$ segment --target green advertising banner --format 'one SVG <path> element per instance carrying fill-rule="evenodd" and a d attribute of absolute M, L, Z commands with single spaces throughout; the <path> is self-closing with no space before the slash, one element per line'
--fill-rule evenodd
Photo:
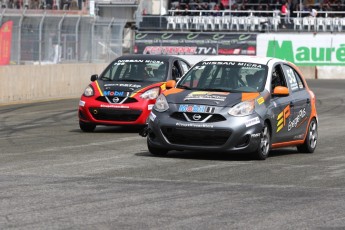
<path fill-rule="evenodd" d="M 308 34 L 260 34 L 257 38 L 257 55 L 262 56 L 275 57 L 287 60 L 299 66 L 345 66 L 345 34 L 314 34 L 310 33 Z"/>

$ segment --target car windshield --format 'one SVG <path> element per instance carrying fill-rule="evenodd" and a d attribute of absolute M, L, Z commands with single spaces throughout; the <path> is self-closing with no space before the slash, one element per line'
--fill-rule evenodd
<path fill-rule="evenodd" d="M 265 65 L 245 62 L 211 61 L 201 61 L 188 71 L 188 73 L 177 83 L 177 88 L 181 88 L 193 90 L 217 91 L 234 92 L 259 92 L 264 89 L 267 75 L 267 66 Z"/>
<path fill-rule="evenodd" d="M 167 77 L 167 71 L 168 63 L 162 61 L 156 60 L 139 60 L 135 59 L 131 60 L 129 58 L 125 60 L 117 60 L 110 64 L 100 77 L 100 80 L 109 81 L 119 81 L 142 82 L 144 81 L 149 82 L 157 82 L 166 81 Z"/>

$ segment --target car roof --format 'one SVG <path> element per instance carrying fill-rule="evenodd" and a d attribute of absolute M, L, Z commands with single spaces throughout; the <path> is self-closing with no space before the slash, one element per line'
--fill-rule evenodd
<path fill-rule="evenodd" d="M 273 62 L 277 62 L 279 61 L 284 62 L 284 60 L 282 60 L 275 58 L 268 57 L 254 56 L 236 55 L 231 56 L 231 55 L 229 56 L 214 56 L 201 60 L 204 61 L 225 61 L 230 62 L 228 61 L 241 62 L 255 63 L 257 64 L 268 65 L 268 62 L 273 61 Z"/>
<path fill-rule="evenodd" d="M 135 59 L 136 60 L 140 59 L 145 60 L 155 60 L 164 61 L 168 61 L 172 59 L 182 59 L 176 56 L 166 55 L 150 55 L 140 54 L 136 54 L 134 55 L 124 55 L 117 58 L 117 60 Z"/>

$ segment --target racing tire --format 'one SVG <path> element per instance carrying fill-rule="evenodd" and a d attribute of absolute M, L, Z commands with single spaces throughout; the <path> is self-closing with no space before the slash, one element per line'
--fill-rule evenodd
<path fill-rule="evenodd" d="M 297 150 L 302 153 L 312 153 L 315 151 L 317 143 L 318 135 L 318 128 L 317 123 L 315 118 L 313 119 L 312 119 L 308 127 L 307 135 L 305 140 L 303 144 L 298 146 L 297 145 Z"/>
<path fill-rule="evenodd" d="M 265 123 L 260 134 L 260 143 L 258 148 L 254 153 L 255 158 L 259 160 L 264 160 L 268 157 L 271 146 L 271 137 L 270 133 L 269 126 Z"/>
<path fill-rule="evenodd" d="M 93 132 L 95 130 L 96 126 L 95 124 L 82 122 L 83 121 L 79 121 L 79 125 L 81 130 L 85 132 Z"/>
<path fill-rule="evenodd" d="M 168 150 L 166 149 L 154 147 L 151 145 L 150 144 L 148 140 L 147 141 L 147 146 L 149 151 L 152 155 L 159 156 L 165 156 L 168 152 Z"/>

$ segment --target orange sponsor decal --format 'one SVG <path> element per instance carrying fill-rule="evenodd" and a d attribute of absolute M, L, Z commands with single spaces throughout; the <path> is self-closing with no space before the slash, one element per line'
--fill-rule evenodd
<path fill-rule="evenodd" d="M 282 112 L 278 115 L 277 120 L 277 131 L 275 132 L 279 132 L 286 124 L 286 120 L 290 115 L 290 105 L 287 105 Z"/>
<path fill-rule="evenodd" d="M 242 93 L 242 101 L 252 100 L 253 99 L 257 98 L 260 94 L 258 93 Z"/>

